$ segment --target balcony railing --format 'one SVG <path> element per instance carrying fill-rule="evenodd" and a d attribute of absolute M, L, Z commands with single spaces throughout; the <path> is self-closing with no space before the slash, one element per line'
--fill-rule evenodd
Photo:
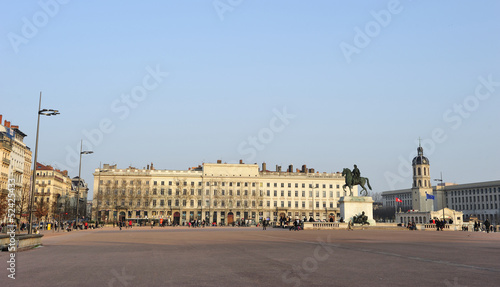
<path fill-rule="evenodd" d="M 9 141 L 5 140 L 1 140 L 3 141 L 0 141 L 0 144 L 6 149 L 12 151 L 12 145 Z"/>
<path fill-rule="evenodd" d="M 50 196 L 51 194 L 51 192 L 42 192 L 44 193 L 39 192 L 35 192 L 35 196 Z"/>

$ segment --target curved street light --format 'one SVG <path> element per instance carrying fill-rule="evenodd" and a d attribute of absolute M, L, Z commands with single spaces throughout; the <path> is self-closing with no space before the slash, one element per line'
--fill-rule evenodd
<path fill-rule="evenodd" d="M 99 215 L 99 197 L 101 192 L 100 187 L 100 180 L 101 172 L 107 172 L 111 170 L 105 169 L 101 169 L 101 164 L 99 167 L 98 179 L 97 190 L 97 196 L 94 191 L 94 195 L 93 196 L 96 200 L 96 207 L 95 205 L 96 213 L 96 220 L 95 225 L 97 229 L 98 227 L 98 226 L 100 219 L 98 215 Z M 94 209 L 93 207 L 92 209 Z"/>
<path fill-rule="evenodd" d="M 445 213 L 444 209 L 446 205 L 445 202 L 445 195 L 446 197 L 445 190 L 445 185 L 443 181 L 442 175 L 442 171 L 440 174 L 440 179 L 434 179 L 434 181 L 442 182 L 441 183 L 443 191 L 442 189 L 442 192 L 443 196 L 442 194 L 442 198 L 443 204 L 442 202 L 443 212 L 443 221 L 445 221 Z"/>
<path fill-rule="evenodd" d="M 29 208 L 29 219 L 28 234 L 32 234 L 33 209 L 33 204 L 35 192 L 36 180 L 37 157 L 38 145 L 39 131 L 40 115 L 49 116 L 54 116 L 60 114 L 58 110 L 50 109 L 41 109 L 41 102 L 42 92 L 40 92 L 39 102 L 38 115 L 37 126 L 36 139 L 35 150 L 34 161 L 34 165 L 32 179 L 31 192 Z"/>
<path fill-rule="evenodd" d="M 81 176 L 81 164 L 82 154 L 91 154 L 94 152 L 92 151 L 82 151 L 83 141 L 81 140 L 80 156 L 79 163 L 79 168 L 78 185 L 76 197 L 76 211 L 75 230 L 76 230 L 78 223 L 79 216 L 78 215 L 79 198 L 80 186 L 82 185 Z"/>

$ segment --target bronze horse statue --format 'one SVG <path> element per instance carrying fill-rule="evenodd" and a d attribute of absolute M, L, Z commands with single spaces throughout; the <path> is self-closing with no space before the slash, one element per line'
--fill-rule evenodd
<path fill-rule="evenodd" d="M 342 174 L 345 178 L 345 185 L 343 185 L 344 194 L 346 194 L 347 191 L 346 191 L 345 187 L 348 186 L 350 191 L 350 195 L 348 196 L 353 196 L 352 189 L 353 186 L 359 185 L 363 188 L 362 189 L 359 193 L 360 196 L 362 196 L 362 192 L 365 191 L 365 196 L 369 195 L 368 194 L 368 192 L 365 187 L 365 183 L 367 184 L 369 189 L 372 190 L 371 185 L 370 187 L 369 179 L 364 177 L 359 177 L 359 180 L 355 180 L 353 177 L 351 170 L 348 168 L 344 168 Z"/>

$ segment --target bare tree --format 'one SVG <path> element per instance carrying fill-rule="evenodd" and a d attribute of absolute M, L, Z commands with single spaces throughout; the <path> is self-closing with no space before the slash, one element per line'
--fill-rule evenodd
<path fill-rule="evenodd" d="M 16 198 L 16 203 L 15 207 L 18 218 L 22 221 L 22 219 L 27 212 L 29 208 L 29 201 L 31 189 L 30 187 L 31 187 L 29 183 L 25 183 L 22 187 L 17 197 Z"/>
<path fill-rule="evenodd" d="M 182 213 L 183 207 L 187 206 L 188 195 L 186 180 L 185 178 L 174 178 L 174 181 L 176 185 L 175 189 L 175 193 L 173 195 L 174 202 L 173 204 L 174 206 L 179 208 L 179 212 L 181 217 L 180 220 L 182 220 Z M 180 225 L 183 222 L 179 222 Z"/>
<path fill-rule="evenodd" d="M 382 202 L 382 194 L 379 192 L 373 192 L 372 194 L 372 198 L 374 201 L 375 202 Z"/>
<path fill-rule="evenodd" d="M 46 220 L 49 212 L 50 205 L 49 207 L 49 202 L 40 200 L 41 201 L 38 201 L 36 205 L 36 209 L 34 213 L 38 220 L 42 219 L 45 218 Z"/>
<path fill-rule="evenodd" d="M 0 220 L 4 219 L 5 215 L 6 216 L 8 209 L 8 203 L 7 194 L 5 193 L 0 193 Z"/>
<path fill-rule="evenodd" d="M 389 206 L 384 206 L 373 210 L 373 216 L 375 220 L 395 220 L 395 207 Z M 401 208 L 405 208 L 407 207 L 403 207 Z M 403 209 L 401 210 L 405 210 L 407 209 Z"/>
<path fill-rule="evenodd" d="M 111 207 L 113 203 L 112 204 L 113 197 L 111 189 L 111 187 L 106 185 L 104 193 L 102 196 L 102 206 L 106 207 L 104 208 L 109 208 Z M 104 217 L 100 220 L 103 220 L 107 222 L 109 219 L 110 218 L 106 218 L 104 214 L 101 214 L 101 217 Z"/>
<path fill-rule="evenodd" d="M 257 219 L 256 221 L 258 222 L 260 218 L 260 213 L 262 213 L 262 221 L 264 218 L 264 212 L 263 208 L 264 208 L 263 198 L 263 194 L 264 190 L 260 188 L 260 183 L 258 182 L 254 183 L 256 184 L 255 193 L 253 193 L 253 201 L 254 199 L 256 206 L 257 204 Z"/>
<path fill-rule="evenodd" d="M 62 197 L 58 194 L 54 196 L 54 198 L 55 200 L 49 203 L 49 214 L 51 214 L 53 218 L 56 218 L 56 216 L 59 212 L 59 206 L 58 201 L 59 203 L 59 198 Z"/>
<path fill-rule="evenodd" d="M 97 225 L 98 221 L 101 221 L 101 218 L 97 218 L 99 217 L 99 208 L 101 207 L 103 198 L 103 193 L 101 187 L 99 186 L 97 191 L 96 194 L 93 195 L 93 212 L 95 209 L 95 216 L 94 218 L 96 222 Z"/>

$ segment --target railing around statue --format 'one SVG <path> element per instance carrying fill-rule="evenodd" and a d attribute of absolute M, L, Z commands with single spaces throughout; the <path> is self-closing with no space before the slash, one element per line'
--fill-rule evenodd
<path fill-rule="evenodd" d="M 339 228 L 340 224 L 337 222 L 304 222 L 303 225 L 304 230 L 309 229 L 330 229 Z"/>
<path fill-rule="evenodd" d="M 419 225 L 421 229 L 422 230 L 437 230 L 436 224 L 429 223 L 427 224 L 418 224 L 417 227 L 417 229 Z M 453 224 L 445 224 L 443 230 L 454 230 L 454 231 L 458 230 L 457 227 L 458 229 L 457 225 Z"/>

